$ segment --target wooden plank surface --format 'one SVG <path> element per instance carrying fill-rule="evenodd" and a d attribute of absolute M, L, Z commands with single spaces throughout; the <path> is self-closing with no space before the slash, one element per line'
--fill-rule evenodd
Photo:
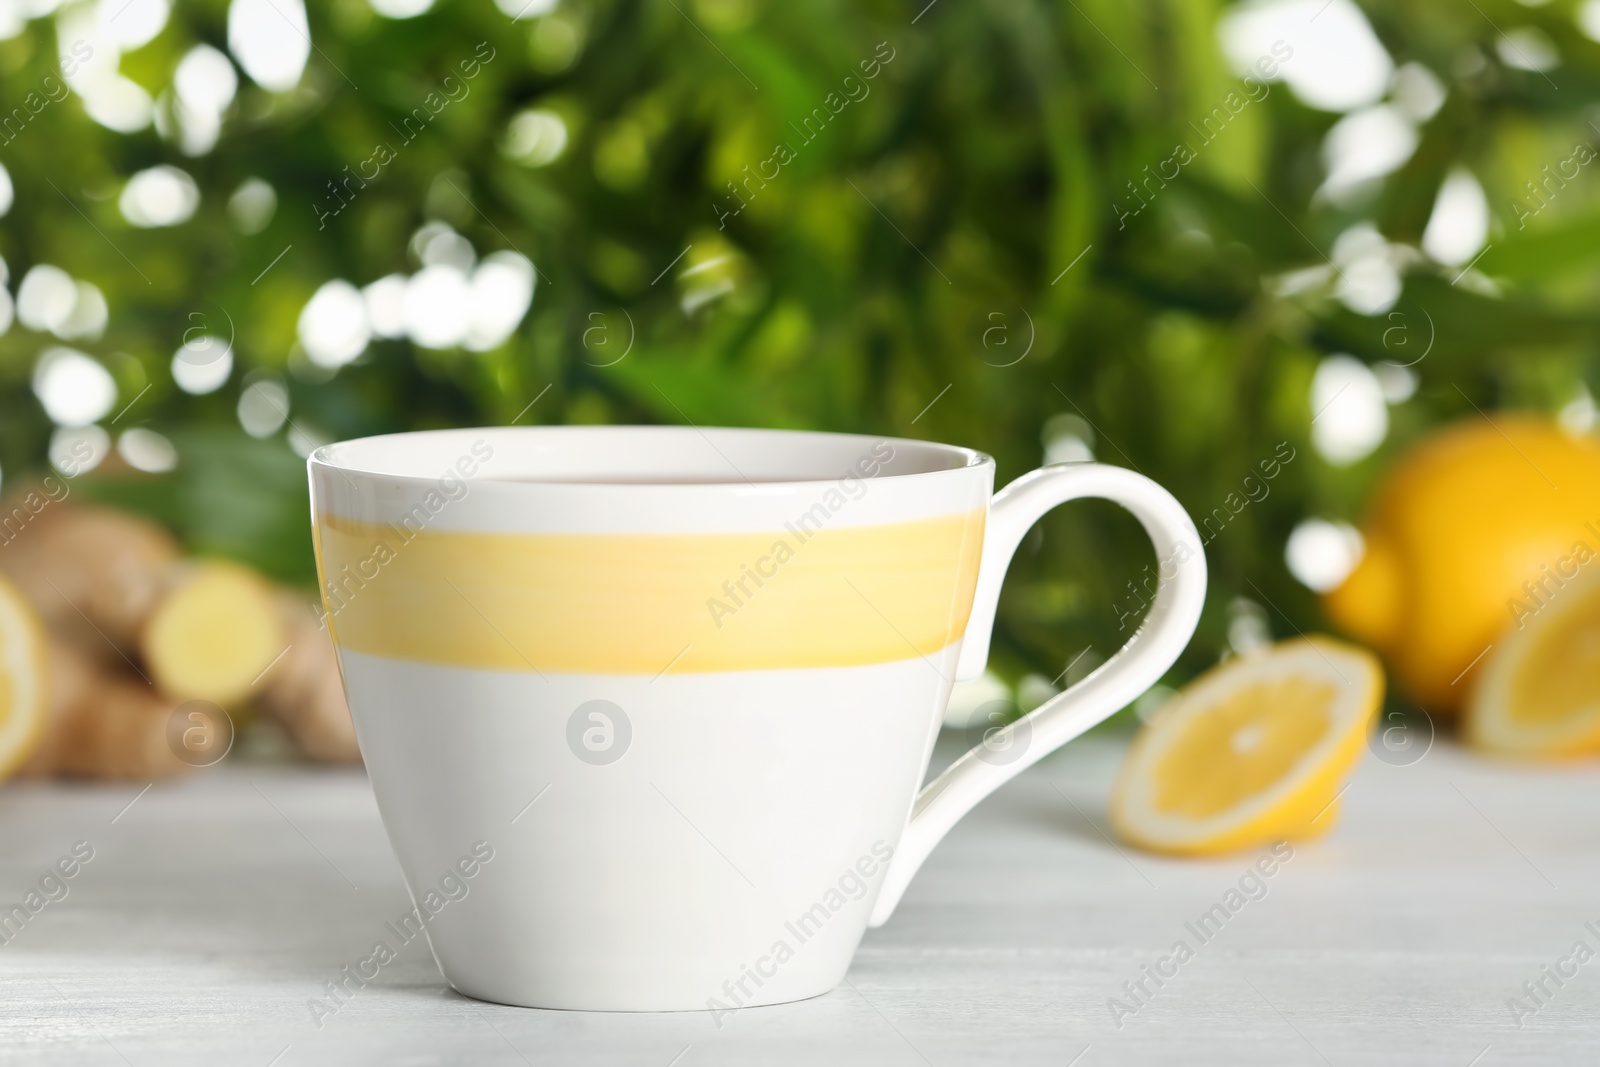
<path fill-rule="evenodd" d="M 115 1064 L 616 1064 L 688 1067 L 705 1064 L 1209 1064 L 1468 1064 L 1593 1063 L 1600 1057 L 1600 958 L 1583 966 L 1520 1020 L 1506 1004 L 1582 942 L 1599 951 L 1600 863 L 1600 767 L 1528 767 L 1484 761 L 1443 741 L 1409 767 L 1366 759 L 1344 797 L 1341 822 L 1325 840 L 1304 844 L 1204 943 L 1188 926 L 1240 883 L 1255 855 L 1203 862 L 1166 860 L 1120 848 L 1105 837 L 1105 795 L 1124 741 L 1116 735 L 1085 738 L 1030 771 L 975 811 L 932 856 L 891 923 L 867 935 L 845 986 L 812 1002 L 744 1011 L 716 1026 L 708 1014 L 625 1015 L 534 1011 L 476 1003 L 450 992 L 419 941 L 319 1029 L 307 1005 L 341 966 L 368 953 L 384 922 L 409 904 L 362 774 L 234 761 L 139 795 L 140 786 L 13 783 L 0 790 L 0 902 L 19 901 L 80 840 L 95 853 L 0 953 L 0 1062 Z M 1142 1004 L 1125 990 L 1182 939 L 1194 954 Z"/>

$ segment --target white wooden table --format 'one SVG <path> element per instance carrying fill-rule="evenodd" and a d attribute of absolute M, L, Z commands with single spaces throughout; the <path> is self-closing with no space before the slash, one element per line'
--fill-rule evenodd
<path fill-rule="evenodd" d="M 1204 945 L 1186 928 L 1235 886 L 1255 856 L 1203 862 L 1166 860 L 1118 848 L 1104 837 L 1105 796 L 1124 738 L 1090 735 L 1032 770 L 977 809 L 933 855 L 890 924 L 867 935 L 845 986 L 811 1002 L 742 1011 L 718 1030 L 707 1014 L 593 1014 L 517 1009 L 472 1002 L 448 990 L 419 940 L 319 1031 L 306 1004 L 342 965 L 368 951 L 384 921 L 409 905 L 363 774 L 233 761 L 133 798 L 139 787 L 12 783 L 0 789 L 0 903 L 17 901 L 78 840 L 90 841 L 95 857 L 0 952 L 0 1062 L 132 1064 L 623 1064 L 656 1067 L 762 1063 L 907 1065 L 1204 1063 L 1481 1065 L 1596 1062 L 1600 1057 L 1600 959 L 1585 965 L 1517 1028 L 1506 1001 L 1583 941 L 1600 951 L 1600 862 L 1600 764 L 1532 768 L 1486 762 L 1441 740 L 1423 760 L 1402 768 L 1366 758 L 1344 798 L 1342 822 L 1324 841 L 1306 844 Z M 1182 938 L 1196 954 L 1119 1026 L 1107 1004 L 1160 959 Z"/>

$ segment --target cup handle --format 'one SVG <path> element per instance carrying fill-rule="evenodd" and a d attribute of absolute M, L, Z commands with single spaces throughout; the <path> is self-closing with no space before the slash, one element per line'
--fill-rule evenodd
<path fill-rule="evenodd" d="M 992 499 L 972 610 L 957 667 L 958 680 L 976 678 L 985 669 L 1002 581 L 1018 545 L 1037 520 L 1058 504 L 1085 497 L 1103 498 L 1121 505 L 1139 519 L 1154 545 L 1161 574 L 1155 599 L 1139 628 L 1114 656 L 1085 678 L 995 734 L 987 751 L 983 743 L 968 751 L 919 793 L 868 923 L 878 927 L 890 917 L 910 881 L 935 846 L 961 817 L 1006 781 L 1125 706 L 1158 681 L 1184 649 L 1197 624 L 1205 597 L 1207 568 L 1197 529 L 1180 504 L 1154 481 L 1126 469 L 1098 464 L 1074 464 L 1040 468 L 1010 483 Z M 1003 765 L 983 759 L 984 753 L 1022 744 L 1021 752 Z"/>

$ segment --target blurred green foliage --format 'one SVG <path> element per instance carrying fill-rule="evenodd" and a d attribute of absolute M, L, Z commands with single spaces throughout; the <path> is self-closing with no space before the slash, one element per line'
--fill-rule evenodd
<path fill-rule="evenodd" d="M 1600 46 L 1576 31 L 1574 3 L 1432 0 L 1363 5 L 1395 63 L 1425 63 L 1449 89 L 1407 164 L 1342 207 L 1318 197 L 1323 137 L 1339 116 L 1307 108 L 1278 82 L 1134 218 L 1118 219 L 1133 182 L 1240 83 L 1218 48 L 1216 0 L 775 3 L 770 0 L 563 0 L 551 13 L 514 22 L 487 0 L 445 0 L 415 20 L 382 19 L 362 0 L 332 0 L 309 11 L 314 50 L 298 90 L 273 95 L 243 79 L 214 151 L 189 159 L 152 129 L 126 136 L 92 123 L 77 96 L 53 105 L 0 151 L 17 193 L 0 238 L 12 285 L 34 263 L 53 263 L 103 289 L 111 312 L 104 338 L 80 343 L 116 376 L 120 429 L 145 425 L 177 442 L 182 460 L 172 475 L 142 475 L 112 462 L 77 480 L 85 491 L 162 515 L 200 551 L 238 555 L 300 582 L 311 578 L 303 468 L 282 431 L 263 441 L 245 435 L 234 412 L 246 375 L 276 374 L 289 388 L 292 426 L 317 439 L 475 423 L 656 422 L 815 428 L 942 439 L 991 452 L 1005 481 L 1041 463 L 1045 425 L 1078 427 L 1099 460 L 1139 468 L 1204 517 L 1286 441 L 1296 457 L 1207 547 L 1213 583 L 1202 631 L 1174 674 L 1187 677 L 1222 652 L 1234 598 L 1261 603 L 1277 636 L 1320 626 L 1313 596 L 1285 571 L 1285 537 L 1308 514 L 1355 520 L 1367 488 L 1398 448 L 1438 422 L 1503 405 L 1554 411 L 1597 378 L 1600 169 L 1590 168 L 1521 231 L 1512 205 L 1527 182 L 1595 133 Z M 430 218 L 455 226 L 479 251 L 521 249 L 541 271 L 532 310 L 511 340 L 489 352 L 436 351 L 384 339 L 335 375 L 313 368 L 297 350 L 296 321 L 311 293 L 332 277 L 363 284 L 418 266 L 408 240 Z M 997 667 L 1054 677 L 1085 647 L 1105 656 L 1122 640 L 1118 604 L 1152 555 L 1130 518 L 1088 502 L 1052 514 L 1017 558 L 1002 606 Z M 1444 176 L 1461 164 L 1483 182 L 1496 223 L 1477 270 L 1498 288 L 1453 283 L 1459 272 L 1416 257 L 1393 315 L 1359 316 L 1332 298 L 1332 277 L 1287 294 L 1276 278 L 1323 266 L 1338 235 L 1368 219 L 1392 242 L 1418 243 Z M 1413 360 L 1435 331 L 1414 398 L 1393 408 L 1385 444 L 1356 465 L 1332 467 L 1311 448 L 1309 384 L 1320 357 L 1345 351 L 1368 363 Z M 36 356 L 53 340 L 15 325 L 0 340 L 0 464 L 9 483 L 43 468 L 51 426 L 29 387 Z M 463 100 L 451 104 L 334 218 L 326 187 L 361 161 L 483 41 L 494 50 Z M 157 95 L 195 42 L 226 48 L 225 2 L 181 4 L 157 39 L 122 58 L 122 71 Z M 163 162 L 186 169 L 203 192 L 195 217 L 173 228 L 134 229 L 116 199 L 130 173 Z M 235 371 L 227 387 L 201 397 L 177 390 L 168 365 L 193 323 L 234 336 Z M 40 19 L 0 46 L 0 93 L 10 107 L 55 68 L 55 25 Z M 528 107 L 560 116 L 568 141 L 552 163 L 529 167 L 504 151 L 509 122 Z M 278 207 L 264 231 L 244 237 L 228 219 L 228 195 L 251 176 L 272 183 Z M 1540 27 L 1561 57 L 1549 77 L 1501 62 L 1502 29 Z M 865 94 L 808 141 L 797 127 L 871 57 L 888 55 Z M 776 178 L 731 194 L 782 142 L 794 148 Z"/>

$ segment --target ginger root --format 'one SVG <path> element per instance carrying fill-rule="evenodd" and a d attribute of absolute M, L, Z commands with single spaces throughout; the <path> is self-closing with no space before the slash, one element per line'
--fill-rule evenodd
<path fill-rule="evenodd" d="M 144 623 L 166 591 L 168 576 L 181 557 L 177 542 L 162 528 L 147 520 L 105 507 L 58 502 L 43 509 L 0 550 L 0 569 L 24 592 L 52 631 L 70 637 L 92 655 L 133 651 Z"/>
<path fill-rule="evenodd" d="M 124 779 L 160 779 L 188 769 L 190 765 L 176 755 L 168 743 L 169 720 L 180 702 L 160 696 L 153 687 L 133 677 L 109 670 L 70 644 L 54 639 L 49 646 L 47 669 L 50 717 L 40 744 L 18 773 L 25 775 L 57 774 Z"/>
<path fill-rule="evenodd" d="M 291 594 L 281 593 L 276 604 L 284 625 L 288 646 L 282 657 L 269 668 L 261 681 L 257 705 L 281 722 L 306 755 L 321 762 L 356 762 L 361 759 L 354 729 L 348 710 L 335 650 L 327 628 L 319 623 L 309 603 Z"/>
<path fill-rule="evenodd" d="M 304 602 L 242 564 L 184 560 L 174 539 L 155 523 L 106 507 L 57 501 L 35 513 L 28 525 L 0 549 L 0 568 L 36 607 L 53 635 L 48 676 L 53 689 L 51 725 L 26 769 L 31 772 L 154 778 L 183 769 L 186 763 L 172 751 L 166 731 L 174 710 L 191 699 L 235 709 L 252 703 L 278 720 L 307 756 L 320 761 L 354 762 L 360 759 L 331 640 Z"/>

